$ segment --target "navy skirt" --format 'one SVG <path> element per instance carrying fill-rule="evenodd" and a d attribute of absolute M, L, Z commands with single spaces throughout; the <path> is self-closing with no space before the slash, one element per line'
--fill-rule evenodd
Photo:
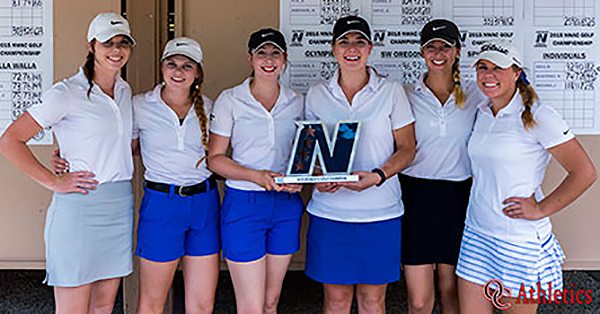
<path fill-rule="evenodd" d="M 456 265 L 458 258 L 463 231 L 472 180 L 459 181 L 435 180 L 417 178 L 399 174 L 405 211 L 403 218 L 402 249 L 402 263 L 406 265 L 442 264 Z"/>

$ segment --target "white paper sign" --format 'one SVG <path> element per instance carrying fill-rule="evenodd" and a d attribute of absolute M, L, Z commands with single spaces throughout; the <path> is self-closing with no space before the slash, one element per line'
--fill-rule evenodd
<path fill-rule="evenodd" d="M 283 80 L 293 88 L 301 92 L 306 92 L 310 86 L 319 80 L 330 78 L 336 67 L 330 48 L 331 34 L 335 18 L 349 14 L 359 14 L 371 24 L 374 47 L 369 62 L 380 73 L 404 83 L 414 82 L 426 69 L 419 52 L 420 29 L 431 19 L 440 18 L 450 19 L 458 25 L 462 34 L 461 73 L 464 78 L 475 78 L 471 65 L 483 42 L 499 38 L 512 40 L 515 45 L 523 54 L 528 76 L 540 95 L 541 101 L 556 108 L 577 134 L 600 134 L 600 85 L 598 77 L 600 73 L 600 45 L 596 42 L 598 30 L 596 17 L 600 15 L 600 1 L 594 0 L 337 0 L 280 0 L 280 28 L 289 42 L 289 70 L 284 73 Z"/>
<path fill-rule="evenodd" d="M 4 131 L 10 124 L 31 106 L 41 102 L 41 93 L 51 87 L 53 78 L 53 61 L 52 2 L 48 0 L 0 0 L 0 134 Z M 30 144 L 52 144 L 52 134 L 48 131 L 42 131 L 34 137 Z"/>

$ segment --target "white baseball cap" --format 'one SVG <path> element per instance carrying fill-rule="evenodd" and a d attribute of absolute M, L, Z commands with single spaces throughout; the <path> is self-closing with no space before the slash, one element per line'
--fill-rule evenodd
<path fill-rule="evenodd" d="M 110 12 L 108 13 L 101 13 L 96 16 L 89 25 L 87 39 L 90 42 L 95 39 L 101 42 L 105 42 L 118 35 L 127 36 L 134 46 L 135 45 L 135 41 L 131 34 L 130 27 L 128 21 L 120 15 L 115 13 Z"/>
<path fill-rule="evenodd" d="M 163 60 L 171 56 L 176 55 L 181 55 L 185 56 L 198 63 L 201 64 L 203 60 L 203 53 L 200 44 L 195 40 L 190 38 L 184 37 L 179 37 L 168 41 L 164 48 L 161 60 Z"/>
<path fill-rule="evenodd" d="M 481 60 L 487 60 L 495 64 L 499 67 L 503 69 L 510 67 L 513 65 L 515 65 L 519 67 L 523 67 L 522 58 L 518 50 L 513 46 L 512 42 L 505 40 L 493 40 L 485 43 L 481 46 L 479 54 L 477 58 L 473 64 L 474 65 Z"/>

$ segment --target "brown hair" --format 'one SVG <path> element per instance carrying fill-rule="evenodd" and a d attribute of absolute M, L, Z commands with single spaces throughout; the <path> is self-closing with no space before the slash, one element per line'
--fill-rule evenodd
<path fill-rule="evenodd" d="M 194 82 L 190 88 L 190 96 L 192 100 L 192 104 L 195 112 L 199 120 L 199 123 L 202 134 L 202 139 L 201 139 L 205 152 L 205 157 L 201 158 L 196 164 L 196 167 L 198 167 L 206 157 L 208 153 L 208 141 L 209 137 L 208 130 L 208 120 L 204 104 L 204 100 L 202 94 L 202 86 L 204 78 L 204 73 L 200 64 L 198 64 L 198 68 L 199 76 Z"/>
<path fill-rule="evenodd" d="M 83 66 L 83 70 L 84 74 L 88 81 L 89 85 L 89 87 L 87 92 L 87 96 L 89 99 L 91 91 L 93 87 L 93 80 L 95 72 L 94 68 L 95 64 L 95 58 L 94 49 L 95 39 L 94 39 L 89 43 L 91 46 L 91 51 L 89 51 L 86 57 L 86 60 Z"/>
<path fill-rule="evenodd" d="M 466 98 L 463 90 L 461 86 L 460 75 L 459 59 L 458 56 L 457 56 L 453 65 L 452 70 L 452 77 L 454 85 L 453 91 L 455 99 L 455 103 L 457 107 L 462 108 L 464 107 L 465 102 L 465 98 Z"/>
<path fill-rule="evenodd" d="M 536 92 L 533 87 L 520 76 L 516 82 L 516 86 L 519 92 L 523 102 L 525 108 L 521 116 L 521 119 L 524 125 L 525 129 L 530 129 L 536 125 L 531 109 L 534 103 L 538 100 L 538 96 Z M 523 69 L 516 67 L 517 70 L 523 71 Z"/>

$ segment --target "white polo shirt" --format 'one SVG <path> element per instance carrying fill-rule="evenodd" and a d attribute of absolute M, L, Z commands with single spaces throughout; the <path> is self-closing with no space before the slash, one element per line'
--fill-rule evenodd
<path fill-rule="evenodd" d="M 132 125 L 132 94 L 129 85 L 121 78 L 117 76 L 114 91 L 114 99 L 105 94 L 98 86 L 94 85 L 88 98 L 87 94 L 89 84 L 81 69 L 76 75 L 57 83 L 44 93 L 41 104 L 31 107 L 28 111 L 37 123 L 44 128 L 51 126 L 60 147 L 62 157 L 70 162 L 70 171 L 89 171 L 95 173 L 95 179 L 102 183 L 132 179 L 133 167 L 131 151 Z"/>
<path fill-rule="evenodd" d="M 181 125 L 177 115 L 161 98 L 162 85 L 158 84 L 152 91 L 133 97 L 133 111 L 134 117 L 133 138 L 139 138 L 142 157 L 145 168 L 144 179 L 151 181 L 183 186 L 191 185 L 202 182 L 212 174 L 206 167 L 205 160 L 196 168 L 196 163 L 205 156 L 204 147 L 202 143 L 202 134 L 199 124 L 199 120 L 193 107 L 189 110 Z M 205 109 L 208 118 L 212 108 L 212 101 L 203 96 Z"/>
<path fill-rule="evenodd" d="M 424 83 L 425 74 L 418 81 L 405 87 L 415 120 L 416 152 L 415 158 L 411 165 L 403 170 L 402 173 L 409 176 L 428 179 L 458 181 L 465 180 L 471 176 L 470 162 L 467 153 L 467 143 L 473 127 L 478 104 L 487 99 L 480 91 L 474 81 L 468 80 L 462 80 L 461 85 L 465 94 L 465 103 L 462 109 L 456 106 L 453 93 L 443 105 L 433 93 Z"/>
<path fill-rule="evenodd" d="M 232 150 L 232 159 L 243 167 L 259 170 L 268 170 L 281 173 L 285 173 L 293 142 L 296 129 L 295 121 L 303 120 L 303 98 L 300 94 L 281 84 L 279 96 L 273 108 L 269 113 L 254 97 L 250 91 L 250 85 L 251 78 L 247 78 L 242 84 L 222 92 L 216 100 L 214 106 L 210 130 L 218 135 L 230 138 Z M 265 189 L 252 182 L 247 181 L 227 179 L 226 185 L 235 189 L 262 191 Z"/>
<path fill-rule="evenodd" d="M 306 97 L 306 119 L 323 121 L 332 138 L 336 123 L 341 120 L 361 120 L 360 133 L 355 152 L 352 171 L 369 171 L 382 166 L 395 151 L 393 131 L 414 122 L 406 94 L 401 84 L 381 77 L 369 68 L 369 83 L 355 95 L 351 106 L 338 83 L 339 71 L 327 82 L 321 82 L 310 88 Z M 320 192 L 315 188 L 307 209 L 313 215 L 333 220 L 348 222 L 367 222 L 387 220 L 401 216 L 404 212 L 399 182 L 397 176 L 392 176 L 380 187 L 374 187 L 358 192 L 343 188 L 334 193 Z"/>
<path fill-rule="evenodd" d="M 547 165 L 552 155 L 546 150 L 574 138 L 574 136 L 567 124 L 553 108 L 537 103 L 533 105 L 532 112 L 537 126 L 526 130 L 521 120 L 521 114 L 524 108 L 520 94 L 516 93 L 511 102 L 497 113 L 496 118 L 492 114 L 489 101 L 482 103 L 479 108 L 473 133 L 469 141 L 468 148 L 474 179 L 467 211 L 466 225 L 483 234 L 494 236 L 509 241 L 538 241 L 545 238 L 551 231 L 551 224 L 548 217 L 536 221 L 510 218 L 503 213 L 503 200 L 510 197 L 528 197 L 535 193 L 535 197 L 539 201 L 543 199 L 541 187 Z"/>

